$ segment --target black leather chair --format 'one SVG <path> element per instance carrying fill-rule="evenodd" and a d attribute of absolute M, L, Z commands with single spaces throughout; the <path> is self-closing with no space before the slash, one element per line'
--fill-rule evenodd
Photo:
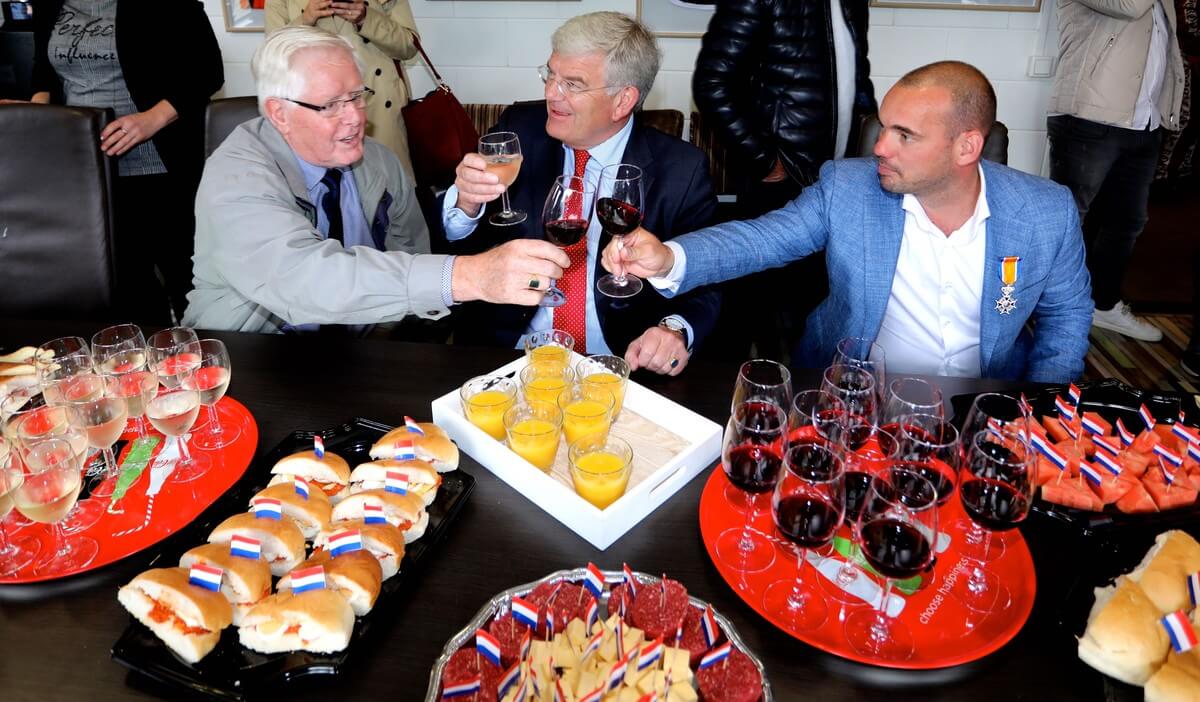
<path fill-rule="evenodd" d="M 114 283 L 112 177 L 109 160 L 100 152 L 100 134 L 109 117 L 105 110 L 25 103 L 0 105 L 0 150 L 5 165 L 0 169 L 0 279 L 0 316 L 88 319 L 102 317 L 112 306 Z"/>
<path fill-rule="evenodd" d="M 205 121 L 205 151 L 206 157 L 211 155 L 224 140 L 239 124 L 259 116 L 257 97 L 253 96 L 245 96 L 212 100 L 207 107 Z"/>
<path fill-rule="evenodd" d="M 1007 127 L 1001 121 L 995 121 L 983 147 L 983 158 L 1001 164 L 1007 164 L 1009 138 Z M 870 114 L 863 117 L 859 134 L 858 149 L 858 156 L 868 157 L 873 155 L 874 146 L 881 130 L 881 126 L 875 114 Z"/>

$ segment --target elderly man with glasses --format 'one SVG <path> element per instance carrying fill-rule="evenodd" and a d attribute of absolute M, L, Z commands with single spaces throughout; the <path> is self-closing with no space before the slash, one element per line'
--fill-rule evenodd
<path fill-rule="evenodd" d="M 429 235 L 409 180 L 395 154 L 365 135 L 365 103 L 371 98 L 349 41 L 319 28 L 298 27 L 271 33 L 252 60 L 261 117 L 240 124 L 207 161 L 196 201 L 197 225 L 194 282 L 184 323 L 201 328 L 267 332 L 329 332 L 360 335 L 377 323 L 398 321 L 411 314 L 433 319 L 446 315 L 453 303 L 471 299 L 535 306 L 542 295 L 527 288 L 531 277 L 558 277 L 570 259 L 547 241 L 517 241 L 476 256 L 429 255 Z"/>
<path fill-rule="evenodd" d="M 523 223 L 500 227 L 488 220 L 504 189 L 479 154 L 468 154 L 458 166 L 455 184 L 444 196 L 442 222 L 447 239 L 465 251 L 484 251 L 502 242 L 542 240 L 544 203 L 557 176 L 579 176 L 599 190 L 592 199 L 610 196 L 599 176 L 604 167 L 627 163 L 640 168 L 643 193 L 642 213 L 646 227 L 654 223 L 669 237 L 708 225 L 717 207 L 703 154 L 691 144 L 642 124 L 636 115 L 653 85 L 661 55 L 650 32 L 635 20 L 616 12 L 598 12 L 575 17 L 560 27 L 552 36 L 552 55 L 539 72 L 544 84 L 545 101 L 515 104 L 504 112 L 492 132 L 513 132 L 519 137 L 523 159 L 520 172 L 508 191 L 511 208 L 528 213 Z M 565 330 L 575 338 L 576 352 L 622 354 L 632 367 L 673 375 L 682 371 L 695 347 L 712 331 L 719 305 L 718 293 L 708 288 L 669 300 L 647 285 L 640 293 L 620 300 L 597 292 L 594 281 L 603 275 L 597 254 L 603 248 L 601 224 L 592 216 L 585 239 L 565 249 L 571 262 L 556 285 L 567 294 L 563 306 L 534 308 L 505 305 L 465 304 L 454 316 L 456 342 L 514 347 L 528 334 L 553 328 Z M 553 283 L 548 276 L 528 279 L 528 287 L 543 292 Z"/>

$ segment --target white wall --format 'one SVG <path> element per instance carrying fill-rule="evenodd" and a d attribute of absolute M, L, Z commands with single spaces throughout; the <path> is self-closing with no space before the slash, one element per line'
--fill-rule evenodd
<path fill-rule="evenodd" d="M 1026 171 L 1042 174 L 1045 157 L 1045 110 L 1053 79 L 1026 77 L 1031 56 L 1054 56 L 1058 52 L 1054 0 L 1044 0 L 1040 13 L 871 8 L 870 59 L 878 98 L 907 70 L 940 59 L 960 59 L 980 67 L 994 83 L 998 97 L 998 117 L 1010 130 L 1009 164 Z M 541 97 L 542 89 L 534 69 L 548 58 L 550 33 L 567 17 L 604 9 L 636 14 L 636 0 L 410 0 L 426 49 L 461 101 L 502 103 Z M 646 105 L 650 108 L 677 108 L 687 115 L 692 109 L 690 82 L 699 39 L 660 38 L 665 61 Z M 225 96 L 245 95 L 254 93 L 249 67 L 250 58 L 262 34 L 225 32 L 219 0 L 205 0 L 226 61 Z M 432 88 L 432 82 L 422 67 L 414 66 L 409 72 L 418 96 Z"/>

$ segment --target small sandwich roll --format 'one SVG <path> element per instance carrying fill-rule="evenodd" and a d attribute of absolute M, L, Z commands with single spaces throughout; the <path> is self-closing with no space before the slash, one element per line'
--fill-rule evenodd
<path fill-rule="evenodd" d="M 400 473 L 406 476 L 408 483 L 408 492 L 420 496 L 424 505 L 428 506 L 435 499 L 437 490 L 442 481 L 440 474 L 427 463 L 417 460 L 399 460 L 383 459 L 360 464 L 352 471 L 350 489 L 351 495 L 368 490 L 385 489 L 387 473 L 392 472 Z"/>
<path fill-rule="evenodd" d="M 414 493 L 400 494 L 379 489 L 361 491 L 351 495 L 334 507 L 332 518 L 334 522 L 356 519 L 365 519 L 368 505 L 382 505 L 383 515 L 387 522 L 401 529 L 406 542 L 410 543 L 423 535 L 428 525 L 428 514 L 425 510 L 423 499 Z"/>
<path fill-rule="evenodd" d="M 396 527 L 390 524 L 367 524 L 361 519 L 335 522 L 324 528 L 318 535 L 314 543 L 315 548 L 329 550 L 329 540 L 332 536 L 348 530 L 360 530 L 364 548 L 377 559 L 381 567 L 383 580 L 386 580 L 397 573 L 405 551 L 405 542 L 403 533 Z"/>
<path fill-rule="evenodd" d="M 248 612 L 238 632 L 240 643 L 249 649 L 263 653 L 306 651 L 317 653 L 334 653 L 345 649 L 349 642 L 354 622 L 354 613 L 347 599 L 329 587 L 296 594 L 290 591 L 270 596 Z"/>
<path fill-rule="evenodd" d="M 1098 671 L 1129 684 L 1144 685 L 1167 656 L 1170 645 L 1168 636 L 1160 621 L 1158 609 L 1137 583 L 1122 575 L 1115 585 L 1095 590 L 1095 602 L 1089 615 L 1087 627 L 1078 644 L 1078 655 L 1086 663 Z"/>
<path fill-rule="evenodd" d="M 290 482 L 293 476 L 303 477 L 314 488 L 322 490 L 334 504 L 347 495 L 351 469 L 345 459 L 329 451 L 325 451 L 323 458 L 318 458 L 314 451 L 310 450 L 293 454 L 279 460 L 270 472 L 275 476 L 270 482 L 270 486 L 282 482 Z"/>
<path fill-rule="evenodd" d="M 0 355 L 0 364 L 33 364 L 38 352 L 36 348 L 31 346 L 24 346 L 8 354 Z M 53 351 L 47 350 L 42 352 L 42 357 L 46 359 L 52 358 L 54 354 Z"/>
<path fill-rule="evenodd" d="M 309 485 L 309 495 L 307 499 L 298 493 L 292 480 L 269 486 L 252 497 L 249 503 L 249 509 L 253 512 L 255 500 L 259 498 L 274 498 L 280 501 L 284 516 L 292 518 L 300 529 L 305 539 L 311 541 L 325 524 L 331 520 L 332 506 L 328 496 L 320 489 L 314 485 Z"/>
<path fill-rule="evenodd" d="M 233 606 L 233 624 L 239 626 L 245 614 L 256 604 L 271 594 L 271 572 L 266 562 L 261 559 L 252 559 L 231 555 L 229 545 L 217 544 L 206 544 L 191 549 L 183 554 L 179 564 L 181 568 L 188 569 L 196 563 L 218 567 L 225 571 L 220 591 Z"/>
<path fill-rule="evenodd" d="M 1166 663 L 1147 681 L 1144 692 L 1146 702 L 1197 702 L 1200 698 L 1200 649 L 1195 648 L 1181 654 L 1171 650 Z"/>
<path fill-rule="evenodd" d="M 1154 545 L 1148 552 L 1139 566 L 1127 576 L 1137 583 L 1157 608 L 1159 613 L 1163 615 L 1182 609 L 1189 610 L 1191 605 L 1186 583 L 1189 575 L 1200 570 L 1200 544 L 1184 531 L 1172 530 L 1158 535 Z"/>
<path fill-rule="evenodd" d="M 282 576 L 291 570 L 304 559 L 306 554 L 304 536 L 294 521 L 285 515 L 278 519 L 259 518 L 248 512 L 233 515 L 217 526 L 209 536 L 208 542 L 218 544 L 228 544 L 235 534 L 255 539 L 260 542 L 262 559 L 267 562 L 273 576 Z"/>
<path fill-rule="evenodd" d="M 459 462 L 459 449 L 441 428 L 429 423 L 418 423 L 419 427 L 425 432 L 425 436 L 409 431 L 406 425 L 395 428 L 380 438 L 370 449 L 370 458 L 375 459 L 395 459 L 397 441 L 405 439 L 412 440 L 417 459 L 429 463 L 439 472 L 447 472 L 457 469 Z"/>
<path fill-rule="evenodd" d="M 147 627 L 177 655 L 189 664 L 195 664 L 207 655 L 219 641 L 221 631 L 232 623 L 232 607 L 222 594 L 189 583 L 189 571 L 182 568 L 162 568 L 144 571 L 118 591 L 118 600 L 131 614 Z"/>
<path fill-rule="evenodd" d="M 320 565 L 324 567 L 327 587 L 331 587 L 347 599 L 356 616 L 363 616 L 371 610 L 379 595 L 383 578 L 380 562 L 366 548 L 362 550 L 352 551 L 333 557 L 328 549 L 322 549 L 317 551 L 298 567 L 298 570 Z M 291 589 L 291 575 L 288 574 L 281 579 L 277 587 L 279 593 Z"/>

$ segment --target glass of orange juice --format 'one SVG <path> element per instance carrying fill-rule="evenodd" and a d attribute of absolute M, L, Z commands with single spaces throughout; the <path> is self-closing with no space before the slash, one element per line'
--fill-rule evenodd
<path fill-rule="evenodd" d="M 512 406 L 504 414 L 504 424 L 508 438 L 508 445 L 516 453 L 545 472 L 550 472 L 555 459 L 562 430 L 563 416 L 557 404 L 539 401 L 530 401 Z"/>
<path fill-rule="evenodd" d="M 603 437 L 607 435 L 611 426 L 611 414 L 614 401 L 612 392 L 605 388 L 576 386 L 563 391 L 559 396 L 558 405 L 563 413 L 563 431 L 568 445 L 583 437 L 595 435 Z"/>
<path fill-rule="evenodd" d="M 547 402 L 556 405 L 559 395 L 566 389 L 572 386 L 575 381 L 575 372 L 571 367 L 551 362 L 538 362 L 527 365 L 519 374 L 524 397 L 528 401 L 534 401 Z"/>
<path fill-rule="evenodd" d="M 530 334 L 525 338 L 524 347 L 527 358 L 530 363 L 551 363 L 566 367 L 569 363 L 570 355 L 576 342 L 573 337 L 564 331 L 551 329 Z"/>
<path fill-rule="evenodd" d="M 617 437 L 588 436 L 572 443 L 568 450 L 568 459 L 573 483 L 578 494 L 599 509 L 604 509 L 622 496 L 627 488 L 631 473 L 633 453 L 631 446 L 624 440 Z"/>
<path fill-rule="evenodd" d="M 614 396 L 614 406 L 612 414 L 614 422 L 621 411 L 630 372 L 630 366 L 622 357 L 614 355 L 593 355 L 587 357 L 576 364 L 575 371 L 580 385 L 586 387 L 596 387 L 608 389 Z"/>
<path fill-rule="evenodd" d="M 469 380 L 461 387 L 460 394 L 464 414 L 470 422 L 497 440 L 503 441 L 506 436 L 504 425 L 504 413 L 516 403 L 517 385 L 511 378 L 501 377 L 478 376 Z"/>

